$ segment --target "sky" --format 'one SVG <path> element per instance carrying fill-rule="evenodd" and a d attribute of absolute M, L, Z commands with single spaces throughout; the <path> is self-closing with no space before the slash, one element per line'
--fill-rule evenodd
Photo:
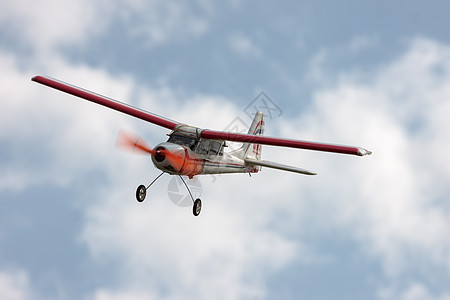
<path fill-rule="evenodd" d="M 0 299 L 120 300 L 125 299 L 352 299 L 450 300 L 450 158 L 450 100 L 450 43 L 447 1 L 266 1 L 143 1 L 139 0 L 21 1 L 0 0 L 0 242 Z M 137 185 L 150 183 L 159 173 L 147 157 L 121 151 L 113 146 L 121 128 L 137 133 L 153 146 L 166 139 L 167 130 L 31 82 L 31 77 L 38 74 L 51 76 L 178 121 L 203 128 L 243 130 L 251 123 L 249 112 L 257 107 L 266 114 L 266 135 L 360 146 L 373 151 L 372 156 L 360 157 L 263 146 L 262 158 L 315 171 L 318 176 L 307 176 L 263 168 L 259 174 L 199 176 L 194 184 L 204 203 L 200 217 L 193 217 L 191 208 L 173 202 L 173 194 L 187 195 L 168 174 L 162 177 L 148 190 L 146 202 L 137 203 L 134 196 Z"/>

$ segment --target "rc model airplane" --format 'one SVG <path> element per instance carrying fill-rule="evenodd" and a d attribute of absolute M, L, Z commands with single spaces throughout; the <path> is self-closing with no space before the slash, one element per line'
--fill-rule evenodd
<path fill-rule="evenodd" d="M 135 151 L 139 151 L 150 155 L 153 163 L 162 173 L 147 186 L 141 184 L 136 191 L 136 199 L 140 202 L 145 200 L 147 190 L 155 181 L 165 173 L 180 176 L 189 193 L 193 203 L 193 213 L 195 217 L 200 214 L 202 203 L 200 199 L 195 200 L 181 175 L 191 178 L 197 175 L 208 174 L 241 173 L 257 173 L 262 167 L 266 167 L 308 175 L 316 175 L 316 173 L 296 167 L 281 164 L 261 159 L 261 145 L 269 145 L 304 149 L 361 156 L 370 155 L 371 151 L 359 147 L 338 145 L 263 136 L 265 123 L 263 112 L 257 112 L 247 134 L 211 130 L 198 128 L 174 121 L 75 86 L 49 77 L 41 76 L 36 76 L 31 79 L 41 84 L 110 108 L 171 130 L 168 140 L 152 148 L 139 138 L 123 132 L 119 133 L 117 144 Z M 244 143 L 240 148 L 229 152 L 225 152 L 226 141 Z"/>

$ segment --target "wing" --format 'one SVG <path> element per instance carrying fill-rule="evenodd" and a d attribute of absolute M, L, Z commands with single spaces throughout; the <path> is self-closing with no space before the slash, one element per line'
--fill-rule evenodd
<path fill-rule="evenodd" d="M 303 169 L 291 166 L 281 164 L 269 161 L 263 160 L 258 160 L 252 159 L 246 158 L 248 159 L 244 159 L 245 162 L 251 165 L 261 166 L 266 167 L 287 171 L 299 173 L 306 175 L 317 175 L 316 173 Z"/>
<path fill-rule="evenodd" d="M 110 108 L 135 117 L 171 130 L 174 130 L 180 123 L 137 108 L 132 106 L 115 100 L 75 86 L 49 77 L 41 76 L 36 76 L 31 79 L 39 83 L 87 100 Z M 294 140 L 245 134 L 208 130 L 201 130 L 201 137 L 209 139 L 215 139 L 239 142 L 268 145 L 306 149 L 318 151 L 332 152 L 362 156 L 371 154 L 371 152 L 365 149 L 359 147 L 336 145 L 313 142 L 308 141 Z"/>
<path fill-rule="evenodd" d="M 201 133 L 201 137 L 209 139 L 217 139 L 236 142 L 240 142 L 256 144 L 260 144 L 278 146 L 296 148 L 320 151 L 355 155 L 362 156 L 371 154 L 371 151 L 359 147 L 338 145 L 329 144 L 307 141 L 286 139 L 263 136 L 258 136 L 246 134 L 235 133 L 207 130 L 203 130 Z"/>
<path fill-rule="evenodd" d="M 58 80 L 42 76 L 35 76 L 31 80 L 61 91 L 84 99 L 110 108 L 135 117 L 160 126 L 173 130 L 179 123 L 146 111 L 136 108 L 132 106 L 115 100 L 92 92 Z"/>

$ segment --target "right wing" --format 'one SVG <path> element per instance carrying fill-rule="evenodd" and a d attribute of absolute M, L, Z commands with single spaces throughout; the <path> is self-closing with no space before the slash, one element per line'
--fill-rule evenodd
<path fill-rule="evenodd" d="M 245 161 L 245 162 L 251 165 L 267 167 L 276 169 L 281 170 L 299 173 L 306 175 L 317 175 L 316 173 L 303 169 L 291 166 L 281 164 L 274 162 L 263 160 L 259 160 L 247 158 L 243 160 Z"/>
<path fill-rule="evenodd" d="M 331 152 L 345 154 L 355 155 L 360 156 L 369 155 L 373 152 L 360 147 L 339 145 L 298 140 L 280 138 L 256 135 L 237 133 L 217 131 L 205 129 L 201 133 L 201 137 L 205 138 L 247 143 L 268 145 L 312 150 L 317 151 Z"/>
<path fill-rule="evenodd" d="M 84 99 L 110 108 L 135 117 L 160 126 L 173 130 L 176 126 L 180 124 L 171 120 L 146 111 L 137 108 L 132 106 L 115 100 L 95 93 L 70 84 L 49 77 L 39 76 L 35 76 L 31 80 L 61 91 Z"/>

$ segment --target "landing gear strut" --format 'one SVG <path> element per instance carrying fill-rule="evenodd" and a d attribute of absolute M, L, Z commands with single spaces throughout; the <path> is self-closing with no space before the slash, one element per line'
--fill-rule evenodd
<path fill-rule="evenodd" d="M 144 185 L 139 185 L 136 191 L 136 199 L 138 202 L 142 202 L 145 200 L 147 191 L 154 182 L 162 176 L 165 172 L 162 172 L 159 176 L 154 179 L 147 187 Z M 193 214 L 194 216 L 198 216 L 200 214 L 202 206 L 202 202 L 200 198 L 198 198 L 194 200 L 193 196 L 188 186 L 183 178 L 179 175 L 180 178 L 184 184 L 189 193 L 190 196 L 193 202 Z"/>
<path fill-rule="evenodd" d="M 146 197 L 146 193 L 147 189 L 149 189 L 151 185 L 162 176 L 165 172 L 163 172 L 155 178 L 147 187 L 143 185 L 139 185 L 136 191 L 136 199 L 138 202 L 142 202 L 144 201 Z"/>
<path fill-rule="evenodd" d="M 190 190 L 184 179 L 179 175 L 180 178 L 184 184 L 189 193 L 190 196 L 193 202 L 193 212 L 194 216 L 198 216 L 200 214 L 202 206 L 202 203 L 200 199 L 199 198 L 194 201 L 194 199 Z"/>

